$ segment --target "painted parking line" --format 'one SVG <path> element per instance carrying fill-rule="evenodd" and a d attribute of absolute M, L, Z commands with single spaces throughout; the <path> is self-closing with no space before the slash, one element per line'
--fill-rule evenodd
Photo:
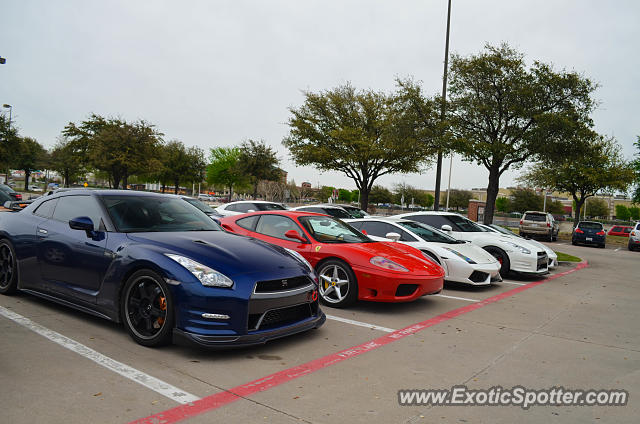
<path fill-rule="evenodd" d="M 51 341 L 84 357 L 122 376 L 146 387 L 172 400 L 181 404 L 189 404 L 200 398 L 138 370 L 104 355 L 80 343 L 61 334 L 40 325 L 21 315 L 0 306 L 0 315 L 46 338 Z"/>
<path fill-rule="evenodd" d="M 457 300 L 461 300 L 471 302 L 479 302 L 479 300 L 477 299 L 473 299 L 461 297 L 452 296 L 440 294 L 436 294 L 432 296 L 435 296 Z"/>
<path fill-rule="evenodd" d="M 544 280 L 535 281 L 515 288 L 475 303 L 454 309 L 437 316 L 382 336 L 368 342 L 311 361 L 304 364 L 280 371 L 264 377 L 219 393 L 211 395 L 189 404 L 179 406 L 132 422 L 129 424 L 172 424 L 204 413 L 221 407 L 259 392 L 262 392 L 336 364 L 348 359 L 364 354 L 446 321 L 504 299 L 549 281 L 572 273 L 588 266 L 587 262 L 583 261 L 574 268 L 548 277 Z"/>
<path fill-rule="evenodd" d="M 514 285 L 518 285 L 522 286 L 528 284 L 526 283 L 520 283 L 516 282 L 508 281 L 503 280 L 502 283 L 510 284 Z"/>
<path fill-rule="evenodd" d="M 362 327 L 378 330 L 389 333 L 396 331 L 397 330 L 393 329 L 363 322 L 358 321 L 331 315 L 326 315 L 327 319 L 333 320 Z"/>

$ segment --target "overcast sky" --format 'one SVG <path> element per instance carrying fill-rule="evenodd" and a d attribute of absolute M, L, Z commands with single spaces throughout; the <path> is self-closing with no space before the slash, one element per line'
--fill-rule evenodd
<path fill-rule="evenodd" d="M 12 104 L 14 119 L 23 136 L 31 136 L 50 148 L 67 122 L 84 120 L 90 113 L 151 122 L 170 139 L 205 148 L 236 145 L 248 138 L 263 139 L 278 151 L 284 169 L 298 182 L 356 188 L 353 182 L 339 173 L 320 173 L 313 168 L 295 167 L 280 142 L 287 132 L 288 108 L 303 104 L 302 90 L 321 91 L 350 81 L 355 87 L 389 91 L 394 89 L 394 77 L 412 76 L 421 81 L 428 95 L 441 91 L 447 0 L 397 1 L 294 0 L 288 1 L 181 1 L 5 0 L 0 3 L 0 55 L 8 61 L 0 67 L 0 104 Z M 557 0 L 503 1 L 452 0 L 450 51 L 464 55 L 480 52 L 486 42 L 496 44 L 504 40 L 526 55 L 526 59 L 553 63 L 556 69 L 577 70 L 601 85 L 595 95 L 601 104 L 593 116 L 598 132 L 615 136 L 629 158 L 634 152 L 632 144 L 640 131 L 638 116 L 640 101 L 640 1 L 563 1 Z M 483 167 L 453 159 L 452 188 L 486 187 L 488 174 Z M 383 176 L 378 183 L 390 187 L 400 180 L 424 189 L 434 188 L 435 174 L 433 168 L 421 174 Z M 510 186 L 518 173 L 508 172 L 502 176 L 500 187 Z M 443 186 L 446 190 L 449 160 L 444 165 Z"/>

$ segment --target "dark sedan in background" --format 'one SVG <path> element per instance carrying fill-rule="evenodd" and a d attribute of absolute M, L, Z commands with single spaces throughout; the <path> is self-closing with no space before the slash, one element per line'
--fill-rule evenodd
<path fill-rule="evenodd" d="M 606 244 L 606 234 L 603 226 L 600 222 L 586 221 L 580 221 L 573 231 L 572 238 L 572 245 L 583 244 L 597 245 L 599 247 L 604 248 Z"/>
<path fill-rule="evenodd" d="M 79 189 L 43 196 L 21 211 L 0 213 L 0 293 L 7 294 L 20 290 L 117 322 L 122 322 L 133 339 L 142 345 L 154 346 L 174 341 L 185 341 L 208 347 L 259 344 L 269 340 L 316 328 L 323 324 L 325 317 L 318 304 L 317 278 L 310 265 L 296 254 L 264 242 L 224 231 L 204 213 L 177 196 L 110 190 L 98 191 Z"/>

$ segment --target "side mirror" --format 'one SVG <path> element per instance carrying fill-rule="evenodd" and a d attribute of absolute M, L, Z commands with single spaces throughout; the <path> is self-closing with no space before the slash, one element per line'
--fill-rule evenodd
<path fill-rule="evenodd" d="M 385 235 L 385 238 L 390 239 L 395 242 L 397 242 L 401 237 L 401 235 L 395 232 L 390 232 Z"/>
<path fill-rule="evenodd" d="M 307 241 L 306 239 L 295 230 L 289 230 L 283 235 L 288 238 L 297 240 L 301 242 L 302 243 L 306 243 Z"/>
<path fill-rule="evenodd" d="M 69 227 L 72 229 L 85 231 L 88 237 L 95 237 L 94 225 L 90 217 L 82 216 L 81 217 L 77 217 L 69 221 Z"/>
<path fill-rule="evenodd" d="M 445 224 L 441 226 L 441 230 L 446 232 L 450 232 L 452 231 L 452 227 L 449 225 Z"/>

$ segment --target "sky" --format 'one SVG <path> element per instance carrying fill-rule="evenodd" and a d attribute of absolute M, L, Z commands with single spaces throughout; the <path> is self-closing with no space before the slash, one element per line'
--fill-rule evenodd
<path fill-rule="evenodd" d="M 394 91 L 396 77 L 412 77 L 422 82 L 423 90 L 429 95 L 441 92 L 446 24 L 447 0 L 395 1 L 364 0 L 282 1 L 254 0 L 196 1 L 122 0 L 0 1 L 0 6 L 0 56 L 7 60 L 0 68 L 0 104 L 12 104 L 13 118 L 23 136 L 31 136 L 50 149 L 68 122 L 80 122 L 91 113 L 133 120 L 143 119 L 157 126 L 167 140 L 175 139 L 208 151 L 211 147 L 239 145 L 245 139 L 262 139 L 277 151 L 282 166 L 297 183 L 355 188 L 354 182 L 337 172 L 321 173 L 312 167 L 296 167 L 281 142 L 288 132 L 289 108 L 303 105 L 303 91 L 319 92 L 350 82 L 355 88 Z M 575 70 L 601 85 L 594 95 L 600 105 L 593 115 L 596 131 L 616 137 L 628 159 L 635 153 L 633 143 L 640 132 L 638 113 L 640 106 L 640 2 L 635 1 L 477 0 L 452 0 L 450 51 L 464 56 L 480 52 L 486 44 L 506 42 L 524 54 L 529 63 L 535 60 L 553 64 L 555 70 Z M 451 188 L 468 189 L 487 186 L 488 172 L 482 167 L 453 157 Z M 377 183 L 390 188 L 401 181 L 422 189 L 435 188 L 435 168 L 416 174 L 395 174 L 381 177 Z M 508 171 L 501 177 L 500 187 L 512 186 L 519 171 Z M 447 189 L 450 160 L 444 159 L 442 189 Z"/>

